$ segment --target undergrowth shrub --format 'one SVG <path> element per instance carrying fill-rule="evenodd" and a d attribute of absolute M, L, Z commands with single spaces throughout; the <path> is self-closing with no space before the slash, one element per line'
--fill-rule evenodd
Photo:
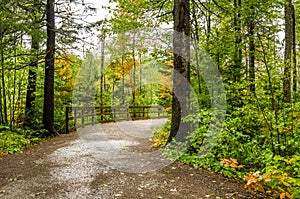
<path fill-rule="evenodd" d="M 0 133 L 0 155 L 19 153 L 23 150 L 31 145 L 39 142 L 43 140 L 42 138 L 38 138 L 37 135 L 41 134 L 40 133 L 39 131 L 27 130 L 25 130 L 21 128 L 15 128 L 11 130 L 10 131 L 8 127 L 4 128 L 1 128 Z"/>
<path fill-rule="evenodd" d="M 198 169 L 199 167 L 221 173 L 228 177 L 238 177 L 245 180 L 245 188 L 252 189 L 257 189 L 270 195 L 270 197 L 289 198 L 300 198 L 300 163 L 299 140 L 300 122 L 299 117 L 300 104 L 295 104 L 291 107 L 285 108 L 276 111 L 271 111 L 266 107 L 260 107 L 253 102 L 231 111 L 227 116 L 224 126 L 216 144 L 205 156 L 199 154 L 203 148 L 203 142 L 207 136 L 207 131 L 211 121 L 210 111 L 201 111 L 198 118 L 188 118 L 190 121 L 199 123 L 199 127 L 194 133 L 191 144 L 188 150 L 180 156 L 179 161 L 191 164 Z M 169 135 L 170 127 L 170 123 L 168 123 L 160 131 L 156 132 L 153 140 L 156 147 L 164 145 Z"/>

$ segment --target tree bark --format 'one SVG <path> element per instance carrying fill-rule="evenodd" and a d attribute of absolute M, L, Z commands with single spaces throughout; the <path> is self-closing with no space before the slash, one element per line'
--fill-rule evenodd
<path fill-rule="evenodd" d="M 249 52 L 250 50 L 249 57 L 249 73 L 250 87 L 250 91 L 253 93 L 255 93 L 255 56 L 255 50 L 254 33 L 255 24 L 254 19 L 254 9 L 253 5 L 250 6 L 250 10 L 249 25 Z"/>
<path fill-rule="evenodd" d="M 104 105 L 103 101 L 103 90 L 105 89 L 104 78 L 104 62 L 105 56 L 104 52 L 105 48 L 105 37 L 104 37 L 102 38 L 101 39 L 101 68 L 100 85 L 100 107 L 104 107 L 102 106 Z M 100 120 L 103 121 L 103 109 L 101 108 L 101 115 Z"/>
<path fill-rule="evenodd" d="M 27 126 L 32 127 L 32 122 L 31 122 L 35 115 L 34 110 L 35 97 L 36 87 L 36 79 L 37 81 L 36 71 L 38 68 L 38 57 L 36 56 L 34 56 L 31 60 L 30 62 L 28 74 L 28 81 L 26 97 L 25 114 L 25 124 L 23 125 Z M 32 39 L 31 47 L 33 55 L 37 55 L 37 53 L 39 49 L 39 38 L 33 34 Z"/>
<path fill-rule="evenodd" d="M 1 92 L 2 96 L 1 102 L 3 99 L 3 102 L 1 103 L 3 106 L 3 115 L 1 112 L 2 119 L 2 123 L 7 124 L 8 122 L 7 108 L 6 93 L 5 78 L 4 80 L 5 76 L 4 59 L 4 46 L 3 41 L 4 35 L 4 31 L 1 29 L 1 61 L 1 78 L 2 94 Z"/>
<path fill-rule="evenodd" d="M 172 142 L 172 139 L 176 137 L 176 141 L 184 141 L 186 133 L 188 133 L 189 129 L 189 123 L 181 123 L 181 119 L 188 115 L 189 110 L 190 96 L 189 85 L 185 85 L 184 81 L 190 81 L 190 22 L 190 0 L 174 0 L 174 8 L 173 12 L 174 22 L 173 48 L 174 54 L 174 74 L 173 78 L 172 107 L 172 113 L 171 130 L 168 142 Z"/>
<path fill-rule="evenodd" d="M 242 68 L 242 46 L 241 25 L 241 8 L 242 4 L 241 0 L 234 0 L 234 20 L 235 38 L 235 44 L 234 63 L 234 74 L 233 72 L 234 77 L 234 81 L 240 81 L 241 74 Z"/>
<path fill-rule="evenodd" d="M 47 45 L 45 61 L 45 70 L 44 93 L 44 103 L 43 118 L 43 122 L 44 128 L 48 131 L 48 135 L 52 135 L 56 134 L 56 132 L 54 126 L 54 67 L 55 45 L 55 16 L 54 9 L 55 1 L 53 0 L 47 0 Z"/>
<path fill-rule="evenodd" d="M 199 25 L 197 19 L 196 11 L 196 7 L 195 3 L 197 2 L 193 2 L 192 5 L 192 14 L 194 22 L 194 38 L 193 38 L 195 42 L 195 46 L 194 47 L 196 52 L 194 53 L 196 54 L 195 56 L 197 72 L 198 88 L 199 95 L 200 94 L 202 94 L 201 81 L 200 69 L 199 65 L 200 59 L 199 61 L 198 42 L 200 41 L 199 36 Z M 209 36 L 207 38 L 209 41 Z"/>
<path fill-rule="evenodd" d="M 132 95 L 132 102 L 135 107 L 136 103 L 135 105 L 136 102 L 136 59 L 135 55 L 136 41 L 136 37 L 134 33 L 132 53 L 133 65 L 133 80 Z M 134 118 L 136 116 L 135 112 L 134 114 Z"/>
<path fill-rule="evenodd" d="M 293 54 L 292 58 L 293 64 L 293 90 L 295 94 L 297 91 L 297 78 L 298 74 L 297 67 L 297 59 L 296 42 L 296 23 L 295 12 L 295 8 L 293 4 L 292 7 L 292 27 L 293 41 L 292 54 Z"/>
<path fill-rule="evenodd" d="M 292 0 L 286 0 L 285 11 L 285 42 L 284 61 L 284 70 L 283 89 L 283 102 L 288 103 L 292 102 L 291 101 L 291 62 L 292 56 L 293 36 L 293 30 L 292 9 L 293 5 L 292 4 Z"/>

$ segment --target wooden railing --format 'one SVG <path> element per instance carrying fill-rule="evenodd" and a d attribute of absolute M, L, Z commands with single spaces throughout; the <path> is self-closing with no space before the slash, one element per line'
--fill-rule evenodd
<path fill-rule="evenodd" d="M 167 118 L 167 112 L 170 107 L 154 106 L 117 106 L 113 107 L 109 106 L 105 107 L 96 107 L 90 106 L 88 107 L 66 107 L 66 133 L 69 133 L 71 130 L 75 130 L 79 128 L 100 123 L 105 123 L 121 121 L 138 120 L 152 119 Z"/>

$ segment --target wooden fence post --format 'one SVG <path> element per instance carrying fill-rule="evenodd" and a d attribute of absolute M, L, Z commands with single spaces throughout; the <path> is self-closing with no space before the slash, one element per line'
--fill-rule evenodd
<path fill-rule="evenodd" d="M 65 115 L 66 113 L 65 118 L 66 116 L 65 120 L 66 124 L 65 122 L 66 128 L 66 129 L 65 133 L 68 134 L 69 132 L 69 108 L 70 107 L 66 106 L 66 110 Z"/>
<path fill-rule="evenodd" d="M 129 115 L 130 107 L 126 107 L 126 110 L 125 111 L 127 112 L 126 117 L 126 121 L 130 120 L 129 119 Z"/>
<path fill-rule="evenodd" d="M 77 128 L 77 110 L 75 107 L 74 112 L 74 125 L 76 131 Z"/>
<path fill-rule="evenodd" d="M 158 106 L 158 118 L 160 119 L 161 108 L 162 107 Z"/>
<path fill-rule="evenodd" d="M 84 108 L 82 108 L 82 112 L 81 119 L 82 126 L 84 129 Z"/>
<path fill-rule="evenodd" d="M 104 110 L 102 106 L 100 108 L 100 113 L 101 117 L 100 115 L 100 121 L 103 121 L 103 118 Z"/>
<path fill-rule="evenodd" d="M 95 110 L 96 109 L 92 108 L 92 125 L 94 125 L 94 120 L 95 114 Z"/>
<path fill-rule="evenodd" d="M 115 123 L 117 121 L 116 116 L 116 108 L 114 106 L 113 111 L 114 119 Z"/>

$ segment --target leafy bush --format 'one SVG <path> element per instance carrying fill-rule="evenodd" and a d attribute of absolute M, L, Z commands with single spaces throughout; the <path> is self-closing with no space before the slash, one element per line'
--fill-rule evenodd
<path fill-rule="evenodd" d="M 211 122 L 210 112 L 202 110 L 198 118 L 187 117 L 186 120 L 199 124 L 199 128 L 194 133 L 190 149 L 180 156 L 179 161 L 185 162 L 190 164 L 199 169 L 199 167 L 221 173 L 228 177 L 238 177 L 245 180 L 245 187 L 249 189 L 257 189 L 275 197 L 286 198 L 300 198 L 300 172 L 299 133 L 300 127 L 299 112 L 300 104 L 296 103 L 291 107 L 286 107 L 275 111 L 271 111 L 266 107 L 259 106 L 254 103 L 248 103 L 241 107 L 236 108 L 228 114 L 220 136 L 216 145 L 204 157 L 199 154 L 203 147 L 203 141 L 207 133 L 208 127 Z M 156 133 L 153 140 L 157 146 L 161 146 L 166 140 L 169 134 L 170 124 Z"/>
<path fill-rule="evenodd" d="M 4 133 L 0 133 L 0 141 L 1 139 L 0 146 L 0 153 L 4 153 L 11 154 L 20 152 L 25 148 L 29 146 L 30 142 L 30 140 L 26 139 L 23 135 L 19 135 L 15 133 L 10 132 L 6 132 Z"/>
<path fill-rule="evenodd" d="M 0 154 L 4 155 L 7 154 L 12 154 L 21 152 L 26 148 L 35 143 L 42 141 L 42 139 L 35 136 L 39 134 L 39 132 L 30 130 L 24 130 L 20 128 L 18 128 L 13 131 L 6 130 L 0 132 Z"/>
<path fill-rule="evenodd" d="M 276 190 L 280 194 L 283 199 L 283 195 L 288 198 L 292 198 L 288 196 L 292 196 L 294 198 L 300 198 L 300 156 L 294 156 L 290 158 L 286 158 L 279 156 L 274 156 L 268 163 L 266 168 L 263 169 L 263 172 L 262 179 L 264 179 L 263 184 L 267 186 L 272 188 L 272 190 Z"/>
<path fill-rule="evenodd" d="M 170 132 L 171 124 L 169 121 L 165 123 L 162 128 L 161 128 L 157 130 L 155 130 L 155 133 L 153 139 L 152 137 L 153 145 L 151 145 L 155 148 L 161 147 L 165 145 L 168 139 Z"/>

